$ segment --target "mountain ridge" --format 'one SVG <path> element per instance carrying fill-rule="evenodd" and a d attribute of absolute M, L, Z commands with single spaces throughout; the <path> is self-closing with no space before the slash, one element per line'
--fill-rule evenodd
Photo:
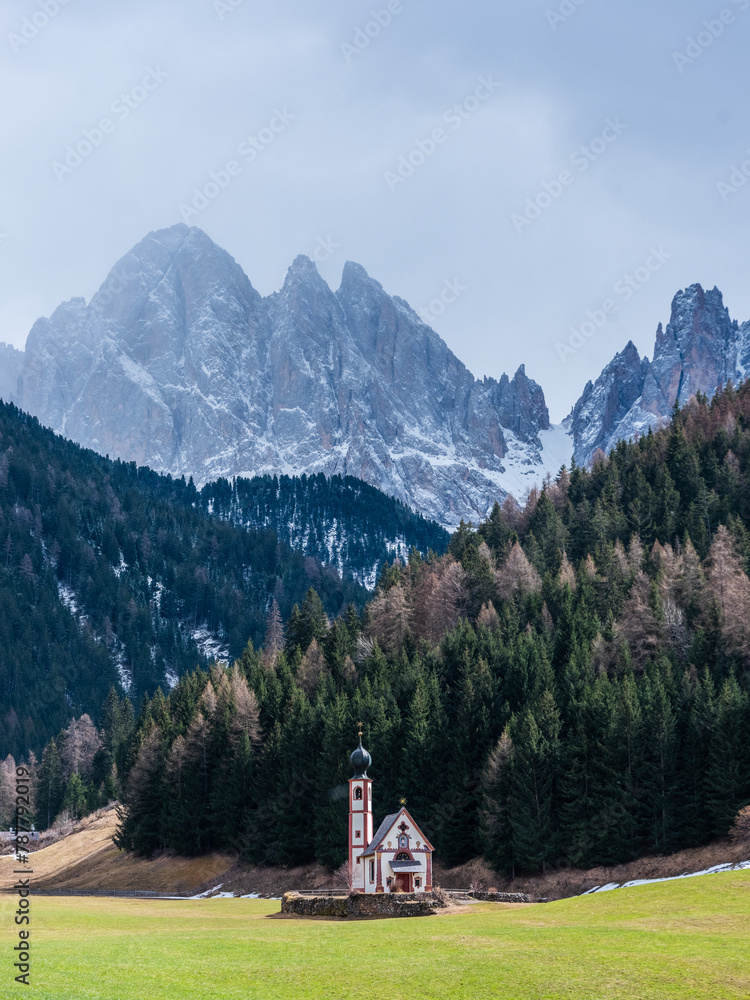
<path fill-rule="evenodd" d="M 308 256 L 296 256 L 279 291 L 262 297 L 238 263 L 199 229 L 179 225 L 147 235 L 117 263 L 90 303 L 75 297 L 33 325 L 24 353 L 0 347 L 0 394 L 83 446 L 176 476 L 192 476 L 199 485 L 223 478 L 286 475 L 355 476 L 453 530 L 463 520 L 478 522 L 510 494 L 518 500 L 571 459 L 586 466 L 599 449 L 606 453 L 620 440 L 642 435 L 668 418 L 674 403 L 698 391 L 711 395 L 730 378 L 739 381 L 750 368 L 750 325 L 731 320 L 718 290 L 693 285 L 675 296 L 667 328 L 658 325 L 653 361 L 641 357 L 631 340 L 585 389 L 562 425 L 551 425 L 543 390 L 520 365 L 513 376 L 477 379 L 404 299 L 390 295 L 360 264 L 346 262 L 339 288 L 333 292 Z"/>

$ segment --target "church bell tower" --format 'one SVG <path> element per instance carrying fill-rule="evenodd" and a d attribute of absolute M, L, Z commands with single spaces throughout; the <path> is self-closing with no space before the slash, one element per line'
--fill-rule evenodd
<path fill-rule="evenodd" d="M 350 762 L 355 774 L 349 780 L 349 860 L 352 876 L 352 891 L 365 891 L 365 871 L 361 859 L 362 852 L 371 842 L 374 834 L 372 808 L 372 781 L 367 774 L 367 769 L 372 763 L 371 754 L 362 746 L 362 723 L 359 723 L 359 744 L 350 757 Z"/>

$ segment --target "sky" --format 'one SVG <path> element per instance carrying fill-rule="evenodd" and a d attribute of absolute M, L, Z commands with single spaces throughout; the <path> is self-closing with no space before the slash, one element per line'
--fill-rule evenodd
<path fill-rule="evenodd" d="M 563 419 L 583 389 L 630 339 L 650 357 L 658 322 L 667 323 L 673 294 L 695 282 L 720 288 L 733 319 L 750 319 L 748 232 L 750 220 L 750 103 L 747 98 L 747 53 L 750 49 L 750 0 L 629 0 L 628 4 L 604 0 L 341 0 L 127 0 L 19 0 L 2 5 L 0 79 L 5 150 L 0 162 L 0 338 L 21 348 L 34 321 L 73 296 L 91 297 L 116 261 L 149 232 L 183 221 L 199 226 L 238 261 L 262 295 L 278 290 L 295 255 L 308 254 L 334 289 L 346 260 L 357 261 L 392 294 L 401 295 L 426 319 L 477 377 L 511 374 L 521 365 L 544 387 L 553 420 Z"/>

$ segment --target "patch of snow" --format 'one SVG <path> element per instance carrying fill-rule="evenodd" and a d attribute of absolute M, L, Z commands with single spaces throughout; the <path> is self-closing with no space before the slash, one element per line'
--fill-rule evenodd
<path fill-rule="evenodd" d="M 745 870 L 750 869 L 750 861 L 739 863 L 727 863 L 714 866 L 700 871 L 674 876 L 651 879 L 632 880 L 622 884 L 613 882 L 600 887 L 595 887 L 580 895 L 593 894 L 610 891 L 617 889 L 678 880 L 731 871 Z"/>
<path fill-rule="evenodd" d="M 199 627 L 191 630 L 190 634 L 203 655 L 210 661 L 226 665 L 229 658 L 229 649 L 219 638 L 209 631 L 205 624 Z"/>
<path fill-rule="evenodd" d="M 215 887 L 200 894 L 195 895 L 186 898 L 197 900 L 198 899 L 205 899 L 217 892 L 222 888 L 223 884 L 222 882 Z"/>

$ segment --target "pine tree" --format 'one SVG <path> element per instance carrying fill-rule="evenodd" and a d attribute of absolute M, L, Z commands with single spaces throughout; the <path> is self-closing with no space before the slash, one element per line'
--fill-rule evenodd
<path fill-rule="evenodd" d="M 741 689 L 733 676 L 726 680 L 717 699 L 715 720 L 709 743 L 707 768 L 705 775 L 705 791 L 707 811 L 711 824 L 711 833 L 716 836 L 726 836 L 740 808 L 750 800 L 750 756 L 748 736 L 750 729 L 748 715 L 748 694 Z"/>
<path fill-rule="evenodd" d="M 556 818 L 557 785 L 560 749 L 560 718 L 552 694 L 546 691 L 535 711 L 527 710 L 510 728 L 514 748 L 510 800 L 510 822 L 513 833 L 513 856 L 517 868 L 546 871 L 547 864 L 554 859 L 559 848 L 558 828 Z"/>
<path fill-rule="evenodd" d="M 511 783 L 511 774 L 513 766 L 513 744 L 507 728 L 503 733 L 488 759 L 482 778 L 482 805 L 480 813 L 480 830 L 484 856 L 497 871 L 514 873 L 513 830 L 510 819 Z"/>
<path fill-rule="evenodd" d="M 63 800 L 63 810 L 69 813 L 72 818 L 79 820 L 87 813 L 87 804 L 86 789 L 78 773 L 73 771 L 67 783 Z"/>
<path fill-rule="evenodd" d="M 41 829 L 48 829 L 62 806 L 63 797 L 65 793 L 65 785 L 63 779 L 62 766 L 54 739 L 52 738 L 44 750 L 38 773 L 37 784 L 36 815 L 36 825 Z"/>

